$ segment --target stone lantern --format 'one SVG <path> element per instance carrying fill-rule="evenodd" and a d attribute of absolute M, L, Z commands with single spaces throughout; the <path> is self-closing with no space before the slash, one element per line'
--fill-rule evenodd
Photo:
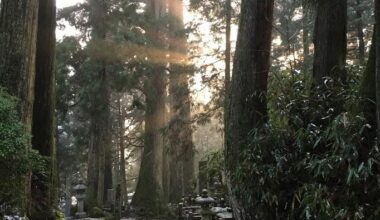
<path fill-rule="evenodd" d="M 74 191 L 75 189 L 76 196 L 75 196 L 77 200 L 77 212 L 75 213 L 76 217 L 81 218 L 85 218 L 87 215 L 85 211 L 84 213 L 84 208 L 85 192 L 87 187 L 82 183 L 77 184 L 79 185 L 74 186 Z"/>
<path fill-rule="evenodd" d="M 210 208 L 213 203 L 215 203 L 215 199 L 214 199 L 208 195 L 208 191 L 205 189 L 202 190 L 202 195 L 196 198 L 195 201 L 196 204 L 200 205 L 202 210 L 201 209 L 202 220 L 212 220 L 213 216 L 213 213 Z"/>

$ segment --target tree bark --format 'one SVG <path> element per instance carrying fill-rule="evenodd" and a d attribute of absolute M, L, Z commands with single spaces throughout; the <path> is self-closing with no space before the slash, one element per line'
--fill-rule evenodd
<path fill-rule="evenodd" d="M 360 106 L 365 118 L 370 126 L 365 128 L 363 143 L 363 145 L 359 151 L 359 157 L 362 161 L 366 161 L 368 153 L 368 149 L 373 146 L 376 135 L 377 126 L 376 113 L 376 52 L 376 31 L 374 27 L 374 32 L 372 40 L 372 44 L 370 49 L 369 56 L 360 87 L 360 93 L 361 99 Z"/>
<path fill-rule="evenodd" d="M 39 9 L 37 44 L 36 71 L 35 84 L 35 98 L 33 114 L 32 142 L 33 148 L 37 150 L 41 155 L 49 158 L 46 165 L 46 174 L 33 173 L 32 177 L 31 194 L 32 199 L 31 202 L 32 209 L 29 218 L 32 219 L 55 219 L 54 209 L 57 204 L 57 182 L 55 181 L 57 173 L 56 166 L 56 160 L 55 127 L 55 75 L 54 71 L 55 55 L 55 43 L 56 11 L 55 0 L 40 0 Z"/>
<path fill-rule="evenodd" d="M 87 182 L 86 199 L 86 203 L 89 209 L 90 208 L 96 206 L 97 197 L 98 181 L 98 173 L 99 165 L 97 157 L 98 153 L 96 152 L 98 151 L 97 146 L 95 143 L 97 134 L 96 131 L 96 127 L 93 123 L 93 121 L 91 121 L 90 127 L 89 142 L 89 146 L 87 166 L 88 166 L 87 173 Z"/>
<path fill-rule="evenodd" d="M 226 40 L 225 61 L 225 78 L 224 85 L 225 89 L 224 98 L 224 133 L 226 136 L 228 124 L 228 105 L 229 101 L 228 100 L 230 91 L 231 73 L 231 23 L 232 15 L 231 0 L 226 0 L 226 31 L 226 37 L 225 35 Z M 227 145 L 226 138 L 224 138 L 224 147 L 226 148 Z"/>
<path fill-rule="evenodd" d="M 88 202 L 93 205 L 95 204 L 100 207 L 102 206 L 106 198 L 107 193 L 107 189 L 112 188 L 112 143 L 110 131 L 111 130 L 110 101 L 110 91 L 106 67 L 107 65 L 105 61 L 101 58 L 93 56 L 92 60 L 94 68 L 97 73 L 97 76 L 94 83 L 94 88 L 91 100 L 90 120 L 91 122 L 90 132 L 92 140 L 89 153 L 88 170 L 88 185 L 89 189 L 87 193 Z M 89 21 L 92 28 L 92 37 L 91 42 L 95 48 L 97 43 L 101 43 L 106 40 L 107 26 L 106 28 L 107 5 L 103 0 L 89 0 L 90 10 L 90 16 Z M 94 200 L 96 197 L 96 203 Z"/>
<path fill-rule="evenodd" d="M 380 139 L 380 34 L 378 34 L 378 33 L 380 29 L 380 0 L 375 0 L 375 24 L 376 32 L 375 36 L 376 46 L 376 80 L 376 101 L 377 129 L 377 137 L 379 141 Z"/>
<path fill-rule="evenodd" d="M 234 66 L 231 84 L 231 89 L 228 112 L 228 131 L 226 135 L 227 140 L 226 159 L 226 166 L 229 185 L 239 187 L 239 182 L 235 179 L 233 175 L 238 168 L 242 158 L 240 153 L 249 147 L 249 143 L 251 134 L 256 129 L 261 128 L 268 120 L 266 95 L 267 89 L 268 72 L 270 67 L 271 41 L 272 33 L 273 12 L 274 0 L 242 0 L 241 13 L 237 43 L 234 61 Z M 252 201 L 246 201 L 242 198 L 232 194 L 230 199 L 234 212 L 235 219 L 249 219 L 251 220 L 256 219 L 255 214 L 255 207 L 253 207 Z M 234 192 L 230 187 L 229 191 Z"/>
<path fill-rule="evenodd" d="M 163 171 L 164 162 L 163 158 L 164 152 L 164 141 L 162 129 L 164 127 L 165 119 L 165 94 L 166 90 L 165 79 L 165 74 L 166 64 L 150 64 L 149 71 L 151 71 L 147 77 L 144 84 L 144 90 L 146 102 L 145 123 L 145 129 L 144 148 L 139 176 L 135 194 L 132 201 L 132 205 L 136 208 L 143 210 L 149 215 L 154 216 L 160 216 L 165 208 L 164 200 Z M 154 16 L 157 21 L 166 13 L 166 4 L 161 0 L 149 0 L 147 7 L 148 11 L 147 12 Z M 157 46 L 164 44 L 158 39 L 162 39 L 159 25 L 151 30 L 149 30 L 155 38 L 151 39 Z"/>
<path fill-rule="evenodd" d="M 35 65 L 37 34 L 38 16 L 38 0 L 3 0 L 1 5 L 0 32 L 0 85 L 5 88 L 12 95 L 18 97 L 21 101 L 19 108 L 20 116 L 28 131 L 31 131 L 34 96 Z"/>
<path fill-rule="evenodd" d="M 20 118 L 28 132 L 31 132 L 32 127 L 34 95 L 35 69 L 36 46 L 37 40 L 38 10 L 38 5 L 39 1 L 35 0 L 2 0 L 1 4 L 0 19 L 0 86 L 6 89 L 12 95 L 18 97 L 20 101 L 18 108 L 20 114 Z M 30 208 L 30 177 L 28 176 L 25 183 L 25 193 L 26 201 L 21 205 L 23 210 L 29 212 Z"/>
<path fill-rule="evenodd" d="M 329 76 L 336 80 L 340 80 L 344 81 L 346 78 L 345 64 L 346 66 L 347 42 L 347 0 L 319 0 L 317 4 L 317 13 L 315 27 L 314 45 L 315 49 L 313 71 L 314 84 L 320 85 L 324 82 L 324 78 Z"/>
<path fill-rule="evenodd" d="M 156 216 L 162 212 L 164 205 L 162 202 L 164 198 L 163 187 L 163 144 L 162 131 L 161 131 L 163 124 L 164 104 L 165 104 L 163 96 L 164 90 L 163 70 L 156 69 L 155 67 L 153 75 L 148 78 L 145 83 L 146 105 L 144 149 L 136 192 L 133 199 L 133 206 L 142 209 L 147 213 Z"/>
<path fill-rule="evenodd" d="M 307 7 L 305 2 L 304 0 L 302 6 L 303 10 L 302 27 L 303 32 L 302 36 L 303 46 L 303 65 L 302 70 L 305 75 L 308 71 L 309 66 L 310 62 L 310 52 L 309 45 L 310 47 L 309 33 L 309 29 L 310 29 L 309 25 L 310 17 L 309 13 L 307 13 Z"/>
<path fill-rule="evenodd" d="M 126 204 L 128 204 L 127 189 L 126 169 L 125 150 L 125 146 L 124 142 L 125 142 L 124 138 L 125 132 L 125 124 L 124 112 L 122 108 L 121 101 L 121 96 L 118 100 L 118 111 L 119 117 L 118 115 L 119 132 L 120 162 L 120 173 L 119 178 L 120 176 L 120 181 L 122 201 Z"/>
<path fill-rule="evenodd" d="M 191 102 L 189 84 L 189 71 L 187 67 L 187 47 L 186 36 L 182 33 L 184 28 L 183 13 L 183 4 L 182 0 L 171 0 L 169 6 L 169 13 L 172 19 L 170 30 L 172 36 L 170 42 L 170 53 L 180 54 L 180 56 L 173 59 L 170 64 L 170 75 L 169 90 L 171 103 L 170 104 L 171 119 L 170 120 L 170 151 L 172 156 L 170 166 L 172 170 L 172 176 L 170 186 L 171 193 L 170 200 L 174 202 L 178 202 L 182 195 L 193 194 L 194 167 L 194 156 L 195 152 L 192 140 L 191 115 Z"/>

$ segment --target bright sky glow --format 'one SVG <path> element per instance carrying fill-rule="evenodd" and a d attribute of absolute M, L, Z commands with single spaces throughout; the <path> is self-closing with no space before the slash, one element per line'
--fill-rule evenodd
<path fill-rule="evenodd" d="M 83 2 L 83 0 L 57 0 L 57 7 L 58 9 L 71 6 L 81 2 Z"/>
<path fill-rule="evenodd" d="M 63 30 L 57 28 L 56 32 L 56 36 L 58 41 L 62 40 L 64 37 L 65 36 L 69 36 L 78 35 L 81 33 L 73 27 L 69 26 L 67 23 L 68 22 L 60 22 L 65 25 L 65 29 Z M 85 0 L 57 0 L 56 5 L 57 3 L 57 8 L 58 10 L 66 7 L 72 6 L 79 3 L 83 2 Z"/>

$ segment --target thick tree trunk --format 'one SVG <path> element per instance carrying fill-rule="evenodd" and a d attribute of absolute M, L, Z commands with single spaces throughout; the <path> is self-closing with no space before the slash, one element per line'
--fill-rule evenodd
<path fill-rule="evenodd" d="M 96 57 L 93 57 L 94 66 L 97 72 L 97 77 L 95 82 L 90 112 L 91 118 L 91 129 L 92 141 L 90 141 L 90 146 L 88 166 L 88 183 L 89 189 L 87 192 L 87 199 L 90 204 L 95 204 L 100 207 L 102 206 L 106 198 L 107 193 L 107 189 L 112 188 L 112 143 L 110 131 L 111 130 L 110 101 L 110 91 L 109 87 L 105 61 Z M 102 0 L 90 0 L 89 3 L 91 8 L 90 15 L 90 23 L 92 27 L 92 43 L 94 44 L 105 41 L 106 37 L 106 24 L 107 4 Z M 96 197 L 96 203 L 94 200 Z"/>
<path fill-rule="evenodd" d="M 171 163 L 170 168 L 171 167 L 173 173 L 170 186 L 171 190 L 171 201 L 178 202 L 178 199 L 183 195 L 193 194 L 194 166 L 194 156 L 195 152 L 192 140 L 191 115 L 191 104 L 189 86 L 189 72 L 187 69 L 187 44 L 185 35 L 181 34 L 181 32 L 184 28 L 183 13 L 183 4 L 182 0 L 171 0 L 169 7 L 169 12 L 172 19 L 171 26 L 172 37 L 171 38 L 170 51 L 181 55 L 170 62 L 170 75 L 169 92 L 171 97 L 170 140 L 170 150 L 172 154 Z"/>
<path fill-rule="evenodd" d="M 19 106 L 20 119 L 24 124 L 28 132 L 31 132 L 32 127 L 34 95 L 35 69 L 36 46 L 37 38 L 38 12 L 38 5 L 39 1 L 35 0 L 2 0 L 1 4 L 0 19 L 0 86 L 6 89 L 12 95 L 18 97 L 20 101 Z M 26 177 L 25 197 L 29 200 L 22 205 L 24 209 L 29 210 L 30 206 L 30 177 Z"/>
<path fill-rule="evenodd" d="M 164 141 L 162 129 L 164 127 L 165 119 L 165 94 L 166 90 L 165 79 L 165 74 L 166 64 L 153 64 L 150 75 L 147 78 L 144 85 L 144 91 L 146 98 L 145 128 L 144 148 L 138 182 L 135 194 L 132 201 L 132 205 L 136 208 L 144 210 L 148 215 L 159 216 L 165 208 L 165 198 L 163 186 L 163 170 L 164 162 L 163 158 L 164 152 Z M 148 10 L 147 13 L 153 14 L 158 21 L 166 12 L 166 6 L 165 1 L 159 0 L 149 0 L 147 6 Z M 154 39 L 150 39 L 157 45 L 163 45 L 158 39 L 162 39 L 159 27 L 157 27 L 152 35 L 157 37 Z"/>
<path fill-rule="evenodd" d="M 319 0 L 317 4 L 317 14 L 315 26 L 314 45 L 315 49 L 313 71 L 314 84 L 321 85 L 323 82 L 325 77 L 329 76 L 336 80 L 346 80 L 346 71 L 345 71 L 347 47 L 347 0 Z"/>
<path fill-rule="evenodd" d="M 0 86 L 6 88 L 9 93 L 19 98 L 21 101 L 19 108 L 20 114 L 22 121 L 25 125 L 27 130 L 31 132 L 34 96 L 35 65 L 37 34 L 38 16 L 38 0 L 3 0 L 1 4 L 0 31 Z"/>
<path fill-rule="evenodd" d="M 32 141 L 33 147 L 43 156 L 49 158 L 46 167 L 46 174 L 33 173 L 32 178 L 31 192 L 32 198 L 31 202 L 32 208 L 29 218 L 37 220 L 42 219 L 55 219 L 54 209 L 57 204 L 57 184 L 55 180 L 57 173 L 56 167 L 55 122 L 55 75 L 54 71 L 55 51 L 55 43 L 56 11 L 55 0 L 40 0 L 39 9 L 37 47 L 36 67 L 35 88 L 35 99 L 33 117 Z"/>
<path fill-rule="evenodd" d="M 171 66 L 169 78 L 169 105 L 170 109 L 169 128 L 169 157 L 170 155 L 169 164 L 170 171 L 169 184 L 169 201 L 173 203 L 179 202 L 184 194 L 184 187 L 182 179 L 183 177 L 183 163 L 180 157 L 181 148 L 179 136 L 181 129 L 178 121 L 173 121 L 178 119 L 178 109 L 182 106 L 177 106 L 179 101 L 175 95 L 180 85 L 178 85 L 178 79 L 180 74 L 177 73 L 179 68 L 174 62 L 169 65 Z M 181 25 L 177 23 L 181 22 L 180 13 L 179 0 L 171 0 L 169 3 L 169 16 L 171 17 L 170 34 L 170 45 L 169 52 L 178 52 L 178 47 L 181 46 L 181 42 L 179 42 L 177 37 L 176 32 Z M 177 72 L 175 72 L 174 68 L 177 68 Z"/>
<path fill-rule="evenodd" d="M 228 111 L 228 131 L 226 135 L 227 140 L 226 159 L 227 177 L 229 180 L 229 186 L 239 187 L 239 182 L 234 180 L 234 173 L 238 168 L 241 158 L 240 153 L 249 147 L 250 135 L 254 130 L 263 126 L 267 121 L 267 103 L 266 98 L 268 73 L 270 65 L 271 42 L 274 0 L 243 0 L 241 7 L 241 15 L 234 64 L 231 86 L 231 92 Z M 232 193 L 230 201 L 233 207 L 236 220 L 245 219 L 256 219 L 255 207 L 251 201 L 246 201 Z M 229 191 L 234 192 L 230 187 Z"/>
<path fill-rule="evenodd" d="M 133 206 L 139 208 L 144 209 L 147 213 L 155 216 L 160 214 L 164 207 L 163 200 L 164 200 L 163 187 L 163 143 L 162 132 L 164 108 L 165 103 L 163 94 L 165 91 L 163 69 L 155 68 L 155 72 L 145 82 L 146 105 L 145 128 L 145 134 L 144 149 L 138 182 L 133 200 Z"/>
<path fill-rule="evenodd" d="M 97 204 L 100 208 L 106 199 L 107 188 L 108 189 L 112 188 L 112 164 L 112 160 L 109 159 L 110 148 L 112 147 L 111 143 L 110 124 L 110 105 L 109 101 L 110 95 L 108 85 L 107 75 L 104 64 L 100 64 L 99 67 L 98 79 L 99 87 L 96 92 L 95 98 L 93 101 L 93 106 L 94 110 L 92 118 L 94 122 L 95 128 L 94 147 L 96 150 L 96 154 L 98 169 L 96 170 L 97 174 L 97 191 L 96 196 L 97 200 Z"/>

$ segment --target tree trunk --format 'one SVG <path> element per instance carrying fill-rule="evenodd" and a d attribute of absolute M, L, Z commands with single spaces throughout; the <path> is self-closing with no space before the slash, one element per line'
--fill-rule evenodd
<path fill-rule="evenodd" d="M 133 199 L 133 206 L 144 210 L 149 214 L 157 216 L 159 215 L 164 207 L 163 200 L 164 197 L 163 192 L 163 141 L 161 129 L 163 125 L 164 103 L 163 95 L 164 89 L 163 70 L 155 69 L 153 75 L 148 78 L 145 83 L 146 106 L 145 127 L 145 133 L 144 150 L 141 165 L 138 183 L 136 188 L 136 192 Z"/>
<path fill-rule="evenodd" d="M 356 25 L 358 42 L 358 53 L 360 65 L 364 65 L 365 59 L 365 46 L 363 29 L 362 10 L 360 7 L 361 7 L 361 0 L 356 0 L 356 17 L 358 21 L 357 21 Z"/>
<path fill-rule="evenodd" d="M 378 33 L 380 29 L 380 0 L 375 0 L 375 24 L 376 32 L 375 36 L 376 46 L 376 101 L 377 107 L 376 105 L 377 119 L 377 137 L 379 141 L 380 139 L 380 34 L 378 34 Z"/>
<path fill-rule="evenodd" d="M 37 34 L 38 16 L 38 0 L 3 0 L 1 4 L 0 33 L 0 85 L 5 88 L 12 95 L 18 97 L 21 101 L 19 108 L 20 116 L 28 131 L 31 131 L 34 96 L 35 65 Z"/>
<path fill-rule="evenodd" d="M 226 40 L 225 61 L 225 78 L 224 85 L 225 89 L 224 98 L 224 134 L 228 133 L 227 132 L 228 120 L 228 113 L 227 115 L 228 109 L 228 105 L 229 101 L 228 100 L 230 91 L 231 71 L 231 23 L 232 15 L 231 0 L 226 0 L 226 37 L 225 35 Z M 226 138 L 224 138 L 224 147 L 226 148 L 227 145 Z"/>
<path fill-rule="evenodd" d="M 170 62 L 170 76 L 169 91 L 171 98 L 171 102 L 170 137 L 170 150 L 172 155 L 170 168 L 171 166 L 173 173 L 170 186 L 171 190 L 171 200 L 178 203 L 178 199 L 183 195 L 193 194 L 194 168 L 194 156 L 195 152 L 192 140 L 191 115 L 191 102 L 189 86 L 189 70 L 187 70 L 187 47 L 186 36 L 182 32 L 184 28 L 183 13 L 183 4 L 182 0 L 174 0 L 170 1 L 169 12 L 172 19 L 170 30 L 171 28 L 172 39 L 170 39 L 170 52 L 179 54 L 178 58 L 176 57 Z"/>
<path fill-rule="evenodd" d="M 89 203 L 101 207 L 106 199 L 107 189 L 112 188 L 112 143 L 110 131 L 111 130 L 110 101 L 110 91 L 106 67 L 106 63 L 102 58 L 92 57 L 93 65 L 97 74 L 92 91 L 90 117 L 91 124 L 90 131 L 92 138 L 89 154 L 88 169 L 88 179 L 89 189 L 87 192 L 87 198 Z M 102 0 L 90 0 L 89 4 L 91 8 L 89 21 L 92 28 L 92 38 L 91 43 L 96 47 L 98 43 L 104 42 L 106 38 L 106 26 L 107 4 Z M 96 197 L 96 203 L 94 200 Z"/>
<path fill-rule="evenodd" d="M 317 14 L 315 27 L 314 45 L 315 49 L 313 71 L 314 84 L 320 85 L 324 82 L 324 78 L 328 76 L 336 80 L 340 80 L 344 81 L 346 78 L 346 71 L 345 71 L 347 47 L 347 0 L 319 0 L 317 4 Z"/>
<path fill-rule="evenodd" d="M 89 146 L 87 166 L 88 166 L 87 173 L 87 182 L 86 199 L 86 203 L 89 209 L 90 208 L 96 206 L 97 200 L 98 178 L 98 173 L 99 165 L 97 155 L 98 155 L 97 151 L 98 151 L 96 143 L 95 145 L 96 137 L 96 132 L 95 128 L 96 128 L 92 120 L 90 127 L 89 142 Z"/>
<path fill-rule="evenodd" d="M 179 101 L 175 95 L 179 91 L 175 91 L 181 86 L 178 83 L 179 74 L 177 74 L 173 68 L 177 68 L 177 72 L 179 68 L 175 63 L 171 62 L 170 66 L 169 85 L 169 105 L 170 109 L 169 126 L 169 154 L 170 158 L 168 162 L 169 162 L 170 173 L 169 182 L 169 201 L 173 203 L 178 203 L 184 195 L 184 188 L 182 179 L 183 175 L 183 163 L 180 158 L 181 147 L 179 139 L 179 133 L 181 132 L 179 122 L 174 120 L 178 118 L 178 109 L 182 106 L 175 106 L 178 105 L 177 101 Z M 178 16 L 180 15 L 180 9 L 178 0 L 172 0 L 169 4 L 169 15 L 171 19 L 170 32 L 170 43 L 169 52 L 178 52 L 178 47 L 183 46 L 181 41 L 180 43 L 176 34 L 180 25 L 181 20 Z"/>
<path fill-rule="evenodd" d="M 262 127 L 268 121 L 267 110 L 267 103 L 266 99 L 267 87 L 268 73 L 270 66 L 271 43 L 274 0 L 243 0 L 241 7 L 241 15 L 236 50 L 235 54 L 228 113 L 228 131 L 226 135 L 227 140 L 226 159 L 227 176 L 230 187 L 231 186 L 239 187 L 239 182 L 234 179 L 234 174 L 238 167 L 242 158 L 240 153 L 249 147 L 250 135 L 254 130 Z M 230 199 L 236 220 L 245 219 L 255 220 L 255 208 L 251 201 L 246 201 L 242 198 L 232 194 Z M 229 186 L 229 191 L 234 192 Z"/>
<path fill-rule="evenodd" d="M 71 215 L 71 208 L 72 200 L 71 196 L 72 184 L 72 177 L 71 173 L 66 173 L 65 176 L 65 202 L 64 213 L 64 217 L 70 217 Z"/>
<path fill-rule="evenodd" d="M 2 0 L 1 4 L 0 19 L 0 86 L 6 88 L 11 95 L 18 97 L 20 101 L 18 109 L 20 114 L 20 118 L 28 132 L 31 132 L 32 127 L 34 95 L 35 69 L 36 46 L 37 40 L 38 8 L 38 0 Z M 29 210 L 30 206 L 30 177 L 27 176 L 25 186 L 25 196 L 27 199 L 22 206 L 23 210 Z"/>
<path fill-rule="evenodd" d="M 136 208 L 143 210 L 149 215 L 155 216 L 159 216 L 165 208 L 164 200 L 163 179 L 163 170 L 164 160 L 163 162 L 164 149 L 163 145 L 164 141 L 162 129 L 164 127 L 165 119 L 165 94 L 166 90 L 165 79 L 165 74 L 166 64 L 151 64 L 150 71 L 152 72 L 148 75 L 144 85 L 144 90 L 146 102 L 145 123 L 145 129 L 144 148 L 139 176 L 135 194 L 132 201 L 132 205 Z M 160 19 L 166 12 L 166 6 L 165 1 L 159 0 L 149 0 L 147 6 L 148 10 L 147 13 L 150 13 L 155 16 L 156 20 Z M 151 31 L 155 39 L 150 39 L 157 45 L 162 45 L 163 43 L 158 40 L 162 38 L 159 25 Z"/>
<path fill-rule="evenodd" d="M 361 109 L 367 121 L 371 126 L 365 128 L 363 143 L 364 143 L 362 147 L 359 151 L 359 157 L 362 161 L 366 161 L 368 154 L 368 149 L 373 146 L 376 135 L 377 122 L 376 117 L 376 43 L 375 38 L 376 40 L 375 27 L 374 32 L 372 40 L 372 44 L 370 49 L 369 56 L 360 87 L 361 104 L 360 102 Z"/>
<path fill-rule="evenodd" d="M 32 178 L 32 187 L 31 192 L 32 198 L 31 203 L 32 207 L 29 219 L 55 219 L 54 210 L 57 204 L 57 185 L 55 178 L 57 174 L 56 165 L 55 129 L 55 75 L 54 71 L 55 51 L 55 43 L 56 11 L 55 0 L 40 0 L 39 9 L 37 47 L 36 67 L 35 88 L 35 99 L 33 115 L 32 141 L 33 147 L 43 156 L 49 158 L 46 167 L 46 174 L 33 173 Z"/>
<path fill-rule="evenodd" d="M 171 169 L 170 165 L 172 157 L 171 158 L 170 148 L 170 144 L 169 133 L 166 129 L 163 135 L 163 143 L 164 147 L 163 154 L 163 189 L 165 202 L 169 202 L 170 196 L 170 185 Z M 165 129 L 168 125 L 170 120 L 170 99 L 169 95 L 167 91 L 165 91 L 164 95 L 165 103 L 164 121 Z M 168 82 L 168 77 L 169 76 L 165 75 L 165 83 L 167 86 Z"/>
<path fill-rule="evenodd" d="M 302 70 L 305 75 L 308 71 L 310 60 L 310 52 L 309 48 L 310 44 L 309 35 L 309 31 L 310 27 L 309 26 L 310 16 L 308 12 L 307 11 L 307 7 L 305 2 L 304 0 L 302 6 L 303 10 L 302 27 L 303 32 L 302 36 L 303 46 L 303 66 Z"/>
<path fill-rule="evenodd" d="M 126 204 L 128 204 L 127 189 L 126 168 L 125 151 L 125 147 L 124 142 L 125 142 L 124 138 L 125 132 L 125 123 L 124 112 L 122 108 L 121 101 L 121 96 L 118 100 L 118 111 L 119 117 L 118 115 L 119 132 L 120 162 L 120 176 L 119 174 L 120 181 L 122 201 Z"/>

